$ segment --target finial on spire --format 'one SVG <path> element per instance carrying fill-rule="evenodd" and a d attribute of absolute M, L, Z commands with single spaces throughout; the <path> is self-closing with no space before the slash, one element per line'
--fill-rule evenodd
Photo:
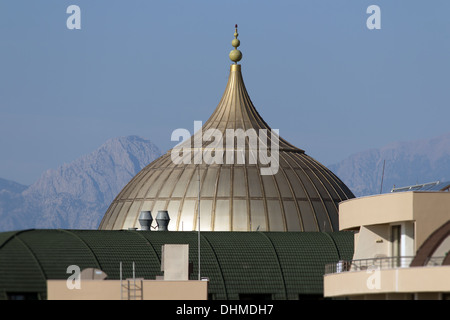
<path fill-rule="evenodd" d="M 235 27 L 235 31 L 234 35 L 235 39 L 232 40 L 232 45 L 235 49 L 230 52 L 229 56 L 230 60 L 231 60 L 236 63 L 242 59 L 242 55 L 241 51 L 236 48 L 240 46 L 240 40 L 237 39 L 238 35 L 239 35 L 237 31 L 238 26 L 236 23 Z"/>

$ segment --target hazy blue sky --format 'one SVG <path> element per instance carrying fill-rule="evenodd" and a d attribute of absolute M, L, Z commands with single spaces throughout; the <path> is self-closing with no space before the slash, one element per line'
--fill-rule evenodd
<path fill-rule="evenodd" d="M 57 167 L 95 149 L 111 137 L 138 135 L 150 139 L 164 151 L 176 145 L 169 138 L 175 128 L 193 129 L 193 120 L 206 121 L 217 105 L 225 88 L 231 62 L 228 57 L 235 24 L 239 25 L 244 80 L 253 102 L 270 127 L 280 129 L 280 135 L 325 165 L 337 162 L 356 152 L 385 145 L 391 142 L 433 137 L 450 131 L 450 1 L 361 1 L 320 1 L 154 1 L 46 0 L 40 1 L 0 0 L 0 177 L 26 184 L 32 184 L 44 170 Z M 81 30 L 69 30 L 66 25 L 68 6 L 73 4 L 81 7 Z M 381 8 L 381 30 L 368 30 L 366 8 L 374 4 Z"/>

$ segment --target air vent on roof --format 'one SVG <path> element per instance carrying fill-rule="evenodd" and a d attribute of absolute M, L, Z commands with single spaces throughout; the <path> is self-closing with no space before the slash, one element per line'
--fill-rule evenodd
<path fill-rule="evenodd" d="M 168 211 L 160 210 L 157 215 L 156 220 L 158 227 L 158 231 L 168 231 L 168 225 L 170 221 L 170 217 L 169 216 Z"/>
<path fill-rule="evenodd" d="M 141 230 L 150 230 L 151 225 L 153 220 L 151 213 L 151 211 L 141 211 L 139 217 L 139 222 L 141 226 Z"/>

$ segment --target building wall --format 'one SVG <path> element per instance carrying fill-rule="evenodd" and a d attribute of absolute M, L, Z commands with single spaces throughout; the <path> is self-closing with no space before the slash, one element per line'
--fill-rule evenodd
<path fill-rule="evenodd" d="M 362 226 L 357 234 L 357 239 L 355 242 L 355 251 L 353 259 L 366 259 L 384 256 L 388 256 L 389 246 L 389 229 L 385 226 L 374 225 L 376 226 Z"/>
<path fill-rule="evenodd" d="M 369 269 L 362 271 L 353 271 L 340 273 L 328 274 L 324 276 L 325 297 L 336 297 L 340 296 L 353 297 L 362 297 L 367 294 L 371 298 L 383 297 L 384 300 L 390 296 L 378 296 L 381 294 L 420 294 L 416 297 L 425 297 L 431 293 L 446 293 L 450 292 L 450 266 L 436 266 L 434 267 L 424 267 L 402 268 L 391 269 L 385 270 Z"/>
<path fill-rule="evenodd" d="M 434 266 L 430 264 L 423 267 L 409 267 L 417 251 L 432 233 L 450 220 L 450 194 L 446 192 L 403 192 L 397 193 L 385 194 L 349 200 L 340 204 L 340 230 L 355 230 L 355 245 L 353 259 L 350 263 L 345 264 L 346 268 L 337 268 L 338 273 L 332 273 L 324 275 L 324 297 L 347 297 L 353 299 L 443 299 L 449 296 L 450 290 L 450 266 L 446 265 Z M 448 253 L 450 241 L 444 241 L 437 251 L 442 257 Z"/>
<path fill-rule="evenodd" d="M 339 204 L 339 210 L 340 214 L 339 218 L 340 230 L 358 230 L 361 226 L 388 225 L 399 224 L 405 222 L 415 222 L 415 231 L 405 230 L 405 234 L 414 234 L 414 249 L 419 248 L 432 232 L 450 219 L 450 193 L 444 192 L 400 192 L 396 193 L 378 195 L 348 200 Z"/>
<path fill-rule="evenodd" d="M 416 222 L 416 233 L 415 237 L 416 241 L 416 248 L 419 248 L 428 237 L 437 229 L 450 219 L 450 193 L 446 192 L 414 192 L 414 200 L 413 204 L 414 208 L 414 219 Z"/>
<path fill-rule="evenodd" d="M 48 300 L 119 300 L 128 298 L 128 290 L 121 291 L 121 280 L 82 280 L 80 284 L 80 289 L 68 289 L 66 280 L 47 280 L 47 294 Z M 140 287 L 142 283 L 142 293 L 137 292 L 137 299 L 148 300 L 206 300 L 208 296 L 208 281 L 178 281 L 136 280 L 136 284 Z M 122 283 L 127 284 L 124 280 Z"/>
<path fill-rule="evenodd" d="M 399 226 L 401 231 L 401 239 L 400 256 L 405 257 L 411 257 L 415 255 L 415 245 L 414 232 L 415 226 L 414 222 L 405 221 L 395 223 L 378 225 L 362 226 L 356 234 L 355 249 L 353 260 L 362 259 L 368 259 L 394 256 L 392 238 L 392 226 Z"/>
<path fill-rule="evenodd" d="M 339 203 L 339 222 L 340 230 L 346 230 L 359 229 L 360 226 L 375 225 L 403 221 L 409 221 L 413 220 L 413 192 L 404 192 L 398 193 L 377 195 L 352 199 Z"/>

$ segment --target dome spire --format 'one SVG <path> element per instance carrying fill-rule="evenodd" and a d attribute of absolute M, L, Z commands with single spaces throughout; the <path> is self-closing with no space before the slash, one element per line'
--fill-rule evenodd
<path fill-rule="evenodd" d="M 231 51 L 229 55 L 230 60 L 234 62 L 235 62 L 235 64 L 242 59 L 242 55 L 241 51 L 236 48 L 240 46 L 240 40 L 237 39 L 238 35 L 239 35 L 237 30 L 238 26 L 236 23 L 235 27 L 235 31 L 234 35 L 235 39 L 233 39 L 231 43 L 234 48 L 235 49 Z"/>

